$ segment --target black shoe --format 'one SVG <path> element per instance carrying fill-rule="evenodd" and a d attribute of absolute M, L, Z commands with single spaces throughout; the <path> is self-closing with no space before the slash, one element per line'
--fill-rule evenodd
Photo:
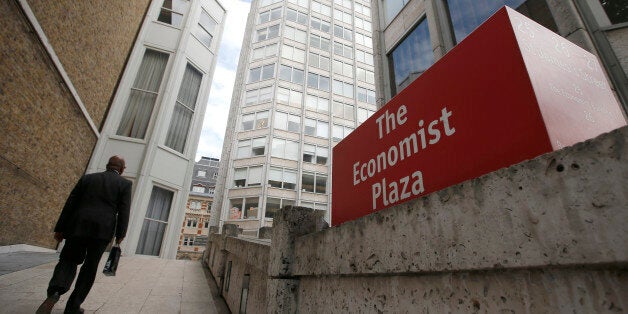
<path fill-rule="evenodd" d="M 82 314 L 84 313 L 84 309 L 82 308 L 80 308 L 76 310 L 67 309 L 67 307 L 64 312 L 64 314 Z"/>
<path fill-rule="evenodd" d="M 36 314 L 47 314 L 51 313 L 52 309 L 60 297 L 59 293 L 56 292 L 50 296 L 47 297 L 44 301 L 39 307 L 36 312 Z"/>

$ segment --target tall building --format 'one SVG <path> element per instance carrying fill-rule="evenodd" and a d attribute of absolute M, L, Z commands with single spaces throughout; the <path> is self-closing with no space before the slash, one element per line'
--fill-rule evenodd
<path fill-rule="evenodd" d="M 55 249 L 57 243 L 52 236 L 54 226 L 68 195 L 86 168 L 95 145 L 102 134 L 102 127 L 118 84 L 122 76 L 151 0 L 115 0 L 85 1 L 65 0 L 45 1 L 23 0 L 0 1 L 0 70 L 0 201 L 0 246 L 26 244 Z"/>
<path fill-rule="evenodd" d="M 191 173 L 217 57 L 218 47 L 223 29 L 226 11 L 218 0 L 155 0 L 150 6 L 113 99 L 109 112 L 88 167 L 87 172 L 103 171 L 110 155 L 121 155 L 126 159 L 127 168 L 123 175 L 133 182 L 132 205 L 128 233 L 121 250 L 126 254 L 141 254 L 172 258 L 176 257 L 181 226 L 188 197 L 188 190 L 192 180 Z"/>
<path fill-rule="evenodd" d="M 192 180 L 188 200 L 185 209 L 185 214 L 180 235 L 177 255 L 177 259 L 191 259 L 196 260 L 200 259 L 204 250 L 209 234 L 210 212 L 214 196 L 216 180 L 218 176 L 219 162 L 217 158 L 202 157 L 199 161 L 194 164 L 192 175 Z"/>
<path fill-rule="evenodd" d="M 628 10 L 625 1 L 589 0 L 569 0 L 561 1 L 539 0 L 385 0 L 374 1 L 373 12 L 375 29 L 376 73 L 382 77 L 377 80 L 379 96 L 387 101 L 408 85 L 436 61 L 442 57 L 491 15 L 503 6 L 507 5 L 563 37 L 598 56 L 610 83 L 625 111 L 628 112 L 628 81 L 626 77 L 628 70 Z"/>
<path fill-rule="evenodd" d="M 221 160 L 223 165 L 219 174 L 212 213 L 212 227 L 231 222 L 243 229 L 243 234 L 255 235 L 260 227 L 272 225 L 273 216 L 278 209 L 287 205 L 298 205 L 325 210 L 328 222 L 331 185 L 331 152 L 333 146 L 376 111 L 374 62 L 371 33 L 371 10 L 369 1 L 335 0 L 255 0 L 251 4 L 239 62 Z"/>

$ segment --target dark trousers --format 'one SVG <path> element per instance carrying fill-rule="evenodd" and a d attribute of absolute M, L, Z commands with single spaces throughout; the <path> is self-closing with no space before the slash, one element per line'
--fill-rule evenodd
<path fill-rule="evenodd" d="M 66 304 L 66 312 L 77 311 L 87 296 L 94 282 L 98 269 L 99 262 L 109 242 L 105 240 L 86 238 L 72 238 L 66 239 L 65 244 L 61 252 L 59 261 L 55 268 L 47 290 L 48 296 L 52 296 L 56 291 L 60 296 L 69 290 L 76 275 L 77 266 L 82 264 L 75 287 Z"/>

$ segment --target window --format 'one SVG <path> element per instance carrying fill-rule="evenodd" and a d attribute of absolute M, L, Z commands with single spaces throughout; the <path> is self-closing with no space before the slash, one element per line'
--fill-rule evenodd
<path fill-rule="evenodd" d="M 239 141 L 237 151 L 236 158 L 245 158 L 264 155 L 265 153 L 266 139 L 265 137 L 259 138 L 243 140 Z"/>
<path fill-rule="evenodd" d="M 270 63 L 272 64 L 267 64 L 262 66 L 250 69 L 249 74 L 249 78 L 247 83 L 252 83 L 272 78 L 274 77 L 275 65 L 275 63 Z"/>
<path fill-rule="evenodd" d="M 335 60 L 333 60 L 333 73 L 343 75 L 348 77 L 353 78 L 353 65 L 350 63 L 346 63 L 341 61 Z"/>
<path fill-rule="evenodd" d="M 266 202 L 266 206 L 265 217 L 268 218 L 273 218 L 278 210 L 285 207 L 286 206 L 292 206 L 296 205 L 294 200 L 267 197 Z"/>
<path fill-rule="evenodd" d="M 197 177 L 206 177 L 206 171 L 204 170 L 199 170 L 197 173 Z"/>
<path fill-rule="evenodd" d="M 204 229 L 208 229 L 209 227 L 209 222 L 210 221 L 206 220 L 205 219 L 203 227 Z"/>
<path fill-rule="evenodd" d="M 278 51 L 278 44 L 272 44 L 268 45 L 253 49 L 252 60 L 257 60 L 274 56 L 276 56 Z"/>
<path fill-rule="evenodd" d="M 206 11 L 202 10 L 197 29 L 196 30 L 195 35 L 205 46 L 210 47 L 211 43 L 212 43 L 213 37 L 217 23 Z"/>
<path fill-rule="evenodd" d="M 284 45 L 282 47 L 281 54 L 282 58 L 283 58 L 297 62 L 302 63 L 304 63 L 305 59 L 305 51 L 301 49 L 292 46 Z"/>
<path fill-rule="evenodd" d="M 188 218 L 186 222 L 186 226 L 189 227 L 197 227 L 197 218 Z"/>
<path fill-rule="evenodd" d="M 302 99 L 302 93 L 298 91 L 285 88 L 282 87 L 278 87 L 277 92 L 277 102 L 286 104 L 297 107 L 301 107 Z"/>
<path fill-rule="evenodd" d="M 353 47 L 349 45 L 337 42 L 334 42 L 334 54 L 348 58 L 353 58 Z"/>
<path fill-rule="evenodd" d="M 362 123 L 365 121 L 374 114 L 375 111 L 368 109 L 362 108 L 358 108 L 357 113 L 358 123 Z"/>
<path fill-rule="evenodd" d="M 358 80 L 369 83 L 374 84 L 374 72 L 369 70 L 364 69 L 359 67 L 357 67 L 356 72 L 357 76 L 356 74 Z"/>
<path fill-rule="evenodd" d="M 202 74 L 188 63 L 182 80 L 173 112 L 165 142 L 165 145 L 181 153 L 183 153 L 191 124 L 202 79 Z"/>
<path fill-rule="evenodd" d="M 268 127 L 268 119 L 269 111 L 262 111 L 254 113 L 242 115 L 241 130 L 244 131 L 256 129 L 260 129 Z"/>
<path fill-rule="evenodd" d="M 353 32 L 350 28 L 346 28 L 342 26 L 338 25 L 334 25 L 334 35 L 337 37 L 343 38 L 343 39 L 351 41 L 353 38 Z M 356 40 L 357 42 L 357 38 L 356 36 Z"/>
<path fill-rule="evenodd" d="M 333 3 L 344 7 L 348 9 L 352 9 L 352 7 L 351 5 L 353 1 L 351 0 L 334 0 Z"/>
<path fill-rule="evenodd" d="M 395 47 L 389 56 L 392 66 L 395 79 L 396 92 L 400 91 L 415 79 L 434 63 L 434 58 L 429 33 L 427 20 L 423 19 L 411 32 L 397 47 Z"/>
<path fill-rule="evenodd" d="M 375 104 L 375 92 L 371 90 L 365 88 L 359 87 L 357 87 L 357 97 L 358 101 L 366 102 L 371 104 Z"/>
<path fill-rule="evenodd" d="M 341 95 L 345 97 L 353 98 L 354 93 L 354 88 L 353 84 L 348 83 L 337 80 L 333 80 L 333 93 L 339 95 Z"/>
<path fill-rule="evenodd" d="M 193 192 L 202 193 L 206 192 L 205 191 L 205 187 L 201 185 L 197 185 L 199 186 L 193 186 L 192 189 Z"/>
<path fill-rule="evenodd" d="M 367 31 L 370 32 L 372 31 L 372 26 L 370 21 L 369 23 L 369 21 L 356 16 L 355 21 L 355 26 L 362 29 Z"/>
<path fill-rule="evenodd" d="M 212 176 L 213 179 L 216 179 L 218 176 L 218 172 L 214 172 Z"/>
<path fill-rule="evenodd" d="M 361 34 L 356 32 L 356 44 L 360 44 L 369 48 L 373 48 L 372 38 L 369 36 Z"/>
<path fill-rule="evenodd" d="M 603 8 L 611 23 L 612 24 L 618 24 L 628 22 L 628 9 L 624 1 L 616 0 L 599 0 L 599 2 Z"/>
<path fill-rule="evenodd" d="M 147 49 L 141 63 L 130 93 L 120 124 L 116 133 L 118 135 L 135 138 L 144 139 L 152 113 L 169 56 L 167 53 L 162 53 Z"/>
<path fill-rule="evenodd" d="M 174 192 L 163 189 L 156 186 L 153 186 L 143 223 L 135 253 L 138 254 L 159 256 L 165 232 L 168 225 Z"/>
<path fill-rule="evenodd" d="M 313 52 L 309 52 L 309 62 L 310 66 L 321 69 L 325 70 L 329 70 L 330 58 Z"/>
<path fill-rule="evenodd" d="M 293 27 L 289 26 L 285 25 L 287 26 L 284 26 L 284 32 L 283 37 L 287 38 L 291 40 L 299 42 L 305 44 L 307 36 L 305 31 L 297 29 Z"/>
<path fill-rule="evenodd" d="M 307 17 L 307 13 L 302 12 L 287 8 L 286 11 L 286 20 L 288 21 L 292 21 L 303 25 L 307 25 L 308 18 Z"/>
<path fill-rule="evenodd" d="M 281 18 L 281 14 L 282 8 L 280 7 L 260 12 L 259 17 L 259 22 L 260 24 L 275 20 Z"/>
<path fill-rule="evenodd" d="M 184 236 L 183 245 L 186 246 L 193 246 L 195 241 L 195 236 Z"/>
<path fill-rule="evenodd" d="M 329 77 L 328 77 L 314 73 L 308 73 L 308 83 L 307 81 L 308 87 L 309 87 L 321 90 L 328 91 L 329 91 Z"/>
<path fill-rule="evenodd" d="M 303 84 L 303 79 L 304 71 L 300 69 L 291 66 L 283 65 L 283 63 L 280 67 L 279 75 L 279 79 L 283 80 L 297 84 Z"/>
<path fill-rule="evenodd" d="M 326 98 L 308 94 L 306 100 L 306 108 L 315 111 L 323 112 L 325 113 L 329 112 L 330 103 L 329 99 Z"/>
<path fill-rule="evenodd" d="M 245 106 L 253 105 L 270 101 L 272 98 L 273 86 L 267 86 L 269 87 L 258 88 L 260 89 L 247 90 L 245 97 Z"/>
<path fill-rule="evenodd" d="M 250 167 L 238 168 L 234 169 L 233 182 L 233 187 L 247 187 L 260 186 L 262 181 L 261 182 L 262 172 L 262 166 L 256 166 Z"/>
<path fill-rule="evenodd" d="M 409 1 L 410 0 L 384 0 L 384 8 L 386 25 L 388 25 L 401 10 Z"/>
<path fill-rule="evenodd" d="M 275 167 L 270 167 L 268 183 L 271 187 L 293 190 L 297 189 L 296 188 L 297 180 L 297 171 L 295 170 L 286 169 Z"/>
<path fill-rule="evenodd" d="M 323 203 L 318 203 L 305 201 L 301 201 L 301 205 L 299 206 L 311 208 L 317 210 L 327 210 L 327 204 Z"/>
<path fill-rule="evenodd" d="M 326 193 L 327 175 L 317 173 L 303 172 L 302 177 L 301 187 L 303 191 L 307 192 L 318 193 Z"/>
<path fill-rule="evenodd" d="M 304 129 L 304 133 L 307 135 L 328 138 L 329 134 L 329 126 L 327 122 L 306 118 L 305 118 L 304 122 L 305 126 Z"/>
<path fill-rule="evenodd" d="M 281 1 L 282 0 L 261 0 L 260 3 L 259 7 L 262 7 L 270 5 Z"/>
<path fill-rule="evenodd" d="M 348 24 L 352 24 L 352 17 L 351 13 L 348 13 L 341 10 L 335 9 L 334 10 L 334 19 Z"/>
<path fill-rule="evenodd" d="M 242 198 L 230 199 L 229 219 L 256 219 L 257 217 L 259 202 L 259 197 L 248 197 L 246 198 Z"/>
<path fill-rule="evenodd" d="M 334 101 L 333 106 L 333 110 L 332 112 L 334 116 L 349 120 L 354 120 L 354 107 L 353 105 Z"/>
<path fill-rule="evenodd" d="M 285 130 L 292 132 L 301 132 L 301 122 L 300 124 L 301 117 L 297 115 L 290 114 L 281 112 L 275 112 L 274 128 L 278 129 Z"/>
<path fill-rule="evenodd" d="M 312 29 L 315 29 L 326 33 L 330 33 L 330 23 L 326 21 L 316 17 L 311 17 L 310 20 L 310 25 Z"/>
<path fill-rule="evenodd" d="M 331 16 L 331 10 L 330 6 L 326 5 L 316 1 L 312 1 L 311 11 L 327 16 Z"/>
<path fill-rule="evenodd" d="M 189 204 L 189 208 L 192 210 L 197 211 L 201 209 L 202 203 L 200 202 L 201 201 L 191 200 Z"/>
<path fill-rule="evenodd" d="M 354 129 L 350 127 L 338 125 L 333 124 L 332 135 L 332 139 L 335 141 L 340 141 L 350 134 Z"/>
<path fill-rule="evenodd" d="M 164 0 L 157 20 L 164 23 L 169 24 L 176 27 L 180 27 L 183 21 L 183 17 L 186 10 L 187 12 L 188 1 L 180 0 Z"/>
<path fill-rule="evenodd" d="M 355 9 L 354 7 L 355 12 L 360 13 L 369 17 L 371 16 L 371 11 L 369 7 L 365 5 L 355 2 Z"/>
<path fill-rule="evenodd" d="M 302 7 L 307 8 L 309 7 L 309 1 L 307 0 L 288 0 L 288 2 L 298 5 Z"/>
<path fill-rule="evenodd" d="M 329 39 L 320 36 L 315 34 L 310 34 L 310 46 L 319 49 L 326 51 L 330 51 L 330 43 Z"/>
<path fill-rule="evenodd" d="M 215 188 L 209 188 L 208 190 L 208 194 L 213 195 L 215 192 Z"/>
<path fill-rule="evenodd" d="M 515 9 L 521 5 L 525 0 L 446 0 L 449 11 L 451 23 L 454 30 L 454 35 L 457 42 L 461 41 L 472 31 L 491 15 L 504 5 L 507 5 Z M 425 34 L 417 35 L 427 39 L 428 44 L 429 42 L 429 34 L 427 34 L 427 25 L 425 25 L 423 30 L 418 31 L 421 32 L 425 31 Z M 427 24 L 427 22 L 421 22 L 421 24 Z"/>
<path fill-rule="evenodd" d="M 271 156 L 273 157 L 286 159 L 293 160 L 298 160 L 299 156 L 299 144 L 300 143 L 284 139 L 274 138 L 272 140 Z"/>
<path fill-rule="evenodd" d="M 264 28 L 258 29 L 256 35 L 256 42 L 258 42 L 278 37 L 279 31 L 279 24 L 274 25 L 270 26 Z"/>
<path fill-rule="evenodd" d="M 372 66 L 374 65 L 374 61 L 373 54 L 360 50 L 356 50 L 356 61 L 364 63 Z"/>
<path fill-rule="evenodd" d="M 322 165 L 326 165 L 329 157 L 329 150 L 327 147 L 323 147 L 310 144 L 304 144 L 303 151 L 303 162 L 315 163 Z"/>

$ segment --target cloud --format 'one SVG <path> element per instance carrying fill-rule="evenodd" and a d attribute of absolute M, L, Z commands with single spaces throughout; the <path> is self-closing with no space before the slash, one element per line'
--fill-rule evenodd
<path fill-rule="evenodd" d="M 218 59 L 213 79 L 196 156 L 196 160 L 199 160 L 201 156 L 220 158 L 224 139 L 224 135 L 228 119 L 228 115 L 239 56 L 246 23 L 242 23 L 247 19 L 250 7 L 250 2 L 235 0 L 227 3 L 227 17 L 219 51 Z"/>

